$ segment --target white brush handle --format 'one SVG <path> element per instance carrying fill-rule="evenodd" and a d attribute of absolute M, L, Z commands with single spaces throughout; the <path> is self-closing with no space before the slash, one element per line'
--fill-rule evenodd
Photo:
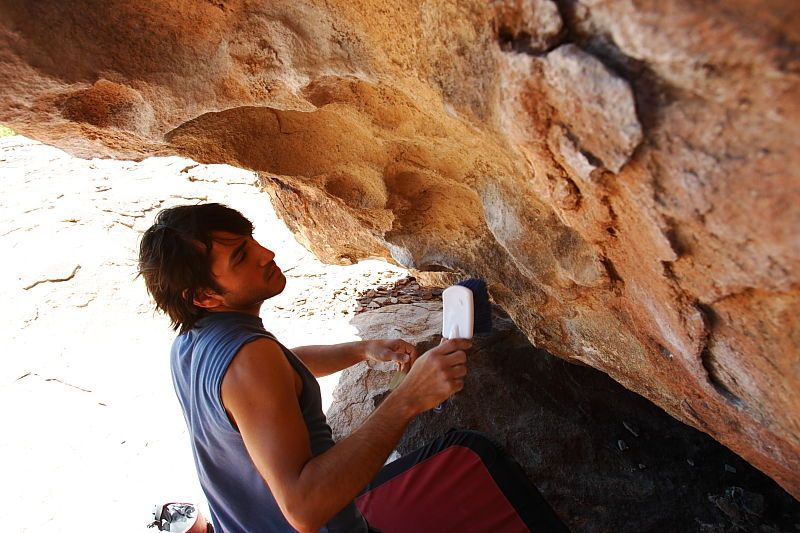
<path fill-rule="evenodd" d="M 443 306 L 443 313 L 442 336 L 448 339 L 458 338 L 471 339 L 473 334 L 474 318 L 473 292 L 469 288 L 458 285 L 454 285 L 444 290 L 442 294 Z"/>

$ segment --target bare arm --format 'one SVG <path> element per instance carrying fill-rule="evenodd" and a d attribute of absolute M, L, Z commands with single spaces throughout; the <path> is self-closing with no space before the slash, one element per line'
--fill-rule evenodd
<path fill-rule="evenodd" d="M 405 369 L 412 365 L 417 355 L 416 349 L 409 343 L 400 339 L 378 339 L 376 340 L 365 340 L 333 345 L 317 345 L 297 347 L 292 350 L 311 371 L 315 377 L 322 377 L 349 367 L 367 359 L 371 359 L 379 361 L 396 361 Z"/>
<path fill-rule="evenodd" d="M 357 364 L 366 359 L 365 340 L 332 345 L 312 345 L 293 348 L 293 353 L 298 356 L 309 369 L 315 377 L 323 377 Z"/>
<path fill-rule="evenodd" d="M 433 407 L 462 388 L 466 370 L 466 356 L 463 350 L 471 345 L 470 341 L 450 340 L 427 352 L 417 360 L 402 385 L 389 396 L 359 429 L 321 455 L 312 458 L 308 434 L 294 387 L 294 371 L 278 345 L 266 338 L 245 345 L 233 360 L 222 381 L 222 399 L 227 411 L 239 429 L 248 452 L 288 521 L 299 531 L 316 531 L 354 498 L 379 470 L 398 441 L 409 422 L 415 415 Z"/>

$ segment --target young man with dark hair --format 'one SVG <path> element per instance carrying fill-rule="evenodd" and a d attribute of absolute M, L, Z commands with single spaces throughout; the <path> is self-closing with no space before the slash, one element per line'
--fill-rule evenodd
<path fill-rule="evenodd" d="M 436 406 L 463 388 L 467 371 L 465 350 L 471 346 L 470 340 L 449 339 L 418 357 L 414 347 L 401 339 L 363 341 L 329 346 L 306 346 L 289 350 L 265 330 L 258 313 L 264 301 L 282 292 L 287 281 L 274 260 L 275 254 L 252 238 L 253 225 L 238 212 L 218 203 L 170 208 L 159 212 L 154 225 L 145 232 L 140 243 L 139 270 L 158 308 L 167 314 L 178 334 L 171 351 L 173 382 L 185 415 L 201 485 L 207 497 L 214 526 L 225 533 L 275 531 L 368 531 L 368 525 L 352 501 L 375 477 L 414 416 Z M 317 377 L 327 375 L 368 359 L 399 362 L 409 374 L 400 386 L 388 396 L 364 424 L 345 439 L 334 444 L 323 413 Z"/>

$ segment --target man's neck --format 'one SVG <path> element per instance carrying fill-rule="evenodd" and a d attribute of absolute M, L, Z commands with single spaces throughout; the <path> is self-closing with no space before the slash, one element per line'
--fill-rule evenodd
<path fill-rule="evenodd" d="M 207 309 L 210 313 L 227 312 L 235 312 L 240 313 L 247 314 L 258 317 L 260 316 L 260 309 L 262 304 L 260 303 L 250 307 L 242 308 L 234 307 L 230 307 L 225 305 L 221 305 L 211 308 Z"/>

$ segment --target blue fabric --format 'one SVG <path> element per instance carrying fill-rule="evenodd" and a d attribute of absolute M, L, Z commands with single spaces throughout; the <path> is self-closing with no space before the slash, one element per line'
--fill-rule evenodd
<path fill-rule="evenodd" d="M 209 504 L 212 524 L 219 533 L 295 532 L 284 517 L 271 493 L 249 457 L 240 434 L 228 418 L 221 400 L 221 382 L 230 363 L 243 345 L 259 338 L 277 339 L 265 330 L 259 317 L 240 313 L 212 313 L 199 321 L 195 328 L 177 337 L 172 345 L 171 364 L 173 381 L 188 427 L 198 475 Z M 313 375 L 292 352 L 278 343 L 304 384 L 299 404 L 308 430 L 313 455 L 317 456 L 334 445 L 330 430 L 322 411 L 319 385 Z M 367 525 L 352 501 L 320 531 L 327 532 L 367 532 Z"/>

